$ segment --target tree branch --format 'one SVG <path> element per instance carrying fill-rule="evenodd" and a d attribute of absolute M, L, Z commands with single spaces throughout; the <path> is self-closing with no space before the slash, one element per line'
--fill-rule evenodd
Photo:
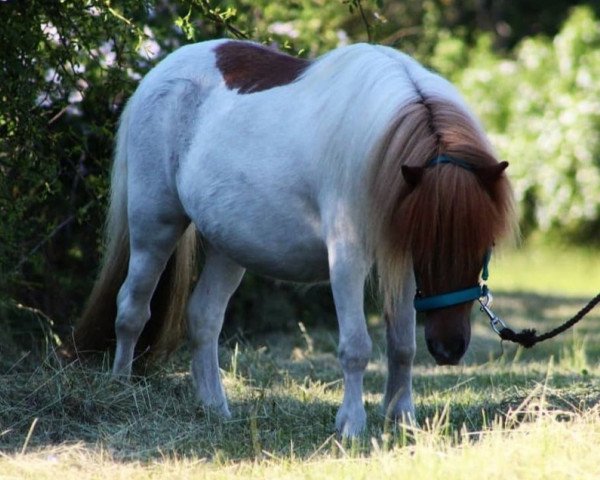
<path fill-rule="evenodd" d="M 372 27 L 368 21 L 367 17 L 362 5 L 361 0 L 355 0 L 361 16 L 363 22 L 367 31 L 368 43 L 373 43 L 373 40 Z"/>
<path fill-rule="evenodd" d="M 38 250 L 53 237 L 61 230 L 75 219 L 75 215 L 70 215 L 57 226 L 37 244 L 25 255 L 21 259 L 15 268 L 13 272 L 18 272 L 24 263 Z"/>

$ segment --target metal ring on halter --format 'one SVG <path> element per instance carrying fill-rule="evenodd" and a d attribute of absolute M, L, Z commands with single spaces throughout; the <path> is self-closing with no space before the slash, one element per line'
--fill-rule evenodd
<path fill-rule="evenodd" d="M 489 307 L 492 305 L 493 301 L 493 296 L 490 290 L 486 289 L 484 295 L 480 297 L 478 301 L 479 301 L 482 306 L 486 305 L 485 306 Z M 484 299 L 483 301 L 481 300 Z"/>
<path fill-rule="evenodd" d="M 485 295 L 479 298 L 478 300 L 481 306 L 480 311 L 484 312 L 488 317 L 492 328 L 498 335 L 502 330 L 507 328 L 506 324 L 490 309 L 493 299 L 491 292 L 487 291 Z"/>

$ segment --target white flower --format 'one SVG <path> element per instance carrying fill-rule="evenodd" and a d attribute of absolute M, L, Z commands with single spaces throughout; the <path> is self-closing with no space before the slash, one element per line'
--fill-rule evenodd
<path fill-rule="evenodd" d="M 286 36 L 293 39 L 298 38 L 299 34 L 298 30 L 294 26 L 293 22 L 274 22 L 273 24 L 269 25 L 268 30 L 269 32 L 277 35 Z"/>

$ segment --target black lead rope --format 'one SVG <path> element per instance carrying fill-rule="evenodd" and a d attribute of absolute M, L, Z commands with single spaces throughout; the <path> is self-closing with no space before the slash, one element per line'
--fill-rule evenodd
<path fill-rule="evenodd" d="M 538 343 L 554 337 L 572 327 L 587 315 L 600 301 L 600 292 L 572 318 L 560 326 L 552 330 L 541 335 L 537 335 L 535 329 L 525 329 L 518 333 L 507 327 L 501 319 L 493 313 L 488 306 L 491 302 L 491 298 L 484 302 L 480 300 L 481 306 L 481 310 L 489 316 L 492 328 L 496 331 L 502 340 L 510 341 L 521 345 L 526 348 L 530 348 Z"/>

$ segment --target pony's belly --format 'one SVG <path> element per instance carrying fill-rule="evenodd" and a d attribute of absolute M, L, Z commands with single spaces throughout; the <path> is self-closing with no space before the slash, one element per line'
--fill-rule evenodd
<path fill-rule="evenodd" d="M 308 229 L 299 229 L 297 225 L 286 239 L 281 234 L 274 236 L 271 231 L 263 228 L 260 224 L 248 225 L 239 225 L 234 229 L 201 229 L 202 235 L 218 250 L 250 271 L 261 275 L 283 280 L 297 282 L 315 282 L 328 280 L 329 274 L 327 249 L 324 242 L 316 236 L 311 236 Z"/>
<path fill-rule="evenodd" d="M 318 214 L 304 202 L 280 198 L 278 203 L 258 194 L 237 196 L 230 191 L 229 195 L 222 191 L 218 202 L 214 196 L 211 201 L 199 201 L 191 216 L 201 234 L 212 246 L 252 272 L 282 280 L 298 282 L 314 282 L 328 280 L 329 276 L 328 256 L 326 244 L 321 235 L 321 224 Z"/>
<path fill-rule="evenodd" d="M 250 271 L 260 275 L 286 281 L 311 283 L 329 280 L 329 273 L 327 257 L 327 252 L 323 245 L 316 244 L 311 247 L 306 245 L 291 245 L 296 247 L 296 251 L 291 254 L 288 248 L 280 248 L 276 245 L 266 246 L 271 248 L 266 249 L 261 247 L 256 249 L 249 248 L 243 249 L 236 248 L 235 244 L 230 241 L 226 242 L 210 242 L 232 259 Z"/>

